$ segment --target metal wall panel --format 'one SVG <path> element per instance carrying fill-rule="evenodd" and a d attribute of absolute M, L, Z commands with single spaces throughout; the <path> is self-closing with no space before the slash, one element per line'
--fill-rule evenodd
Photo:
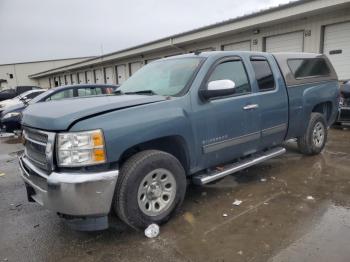
<path fill-rule="evenodd" d="M 299 32 L 286 33 L 284 34 L 267 37 L 265 39 L 265 50 L 268 52 L 303 52 L 304 35 L 304 31 L 297 31 Z"/>
<path fill-rule="evenodd" d="M 350 79 L 350 21 L 345 23 L 335 24 L 326 26 L 324 32 L 324 52 L 329 58 L 337 73 L 340 80 L 345 80 Z"/>

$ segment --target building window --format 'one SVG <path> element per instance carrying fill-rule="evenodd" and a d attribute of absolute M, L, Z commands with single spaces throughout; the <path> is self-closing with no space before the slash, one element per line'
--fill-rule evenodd
<path fill-rule="evenodd" d="M 9 74 L 9 78 L 12 79 L 13 79 L 13 74 Z"/>
<path fill-rule="evenodd" d="M 251 64 L 252 64 L 255 75 L 258 85 L 259 91 L 264 91 L 273 90 L 275 87 L 275 81 L 271 69 L 267 60 L 251 60 Z"/>

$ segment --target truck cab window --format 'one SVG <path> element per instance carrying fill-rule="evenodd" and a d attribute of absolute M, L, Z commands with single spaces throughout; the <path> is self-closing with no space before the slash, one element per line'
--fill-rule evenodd
<path fill-rule="evenodd" d="M 251 60 L 251 65 L 252 63 L 253 68 L 258 85 L 259 91 L 267 91 L 275 89 L 275 81 L 271 69 L 267 60 Z"/>
<path fill-rule="evenodd" d="M 218 80 L 227 80 L 225 79 L 232 80 L 235 84 L 236 94 L 244 94 L 249 93 L 251 92 L 251 88 L 248 79 L 243 63 L 239 60 L 234 60 L 236 61 L 230 61 L 224 62 L 218 65 L 214 70 L 208 80 L 208 82 Z"/>

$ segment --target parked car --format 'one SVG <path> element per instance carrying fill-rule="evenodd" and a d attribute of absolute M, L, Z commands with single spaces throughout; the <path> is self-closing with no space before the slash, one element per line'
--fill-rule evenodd
<path fill-rule="evenodd" d="M 79 85 L 64 86 L 51 89 L 39 95 L 30 101 L 29 102 L 23 99 L 22 99 L 20 104 L 9 107 L 0 114 L 0 126 L 4 131 L 9 132 L 13 132 L 21 129 L 22 111 L 29 105 L 44 102 L 64 99 L 77 97 L 94 96 L 101 95 L 112 94 L 114 90 L 114 85 L 86 84 Z"/>
<path fill-rule="evenodd" d="M 35 97 L 42 93 L 46 91 L 45 89 L 36 89 L 28 91 L 27 91 L 19 95 L 14 98 L 5 100 L 0 102 L 0 115 L 2 111 L 6 109 L 6 107 L 12 106 L 18 104 L 22 104 L 22 101 L 26 101 L 28 102 Z"/>
<path fill-rule="evenodd" d="M 7 99 L 11 99 L 27 91 L 35 89 L 40 89 L 40 87 L 34 86 L 16 86 L 15 88 L 11 88 L 0 91 L 0 101 L 7 100 Z"/>
<path fill-rule="evenodd" d="M 344 82 L 343 83 L 340 88 L 340 94 L 339 113 L 337 119 L 335 123 L 336 126 L 340 126 L 343 124 L 349 124 L 350 122 L 350 80 Z"/>
<path fill-rule="evenodd" d="M 54 103 L 38 103 L 29 107 L 23 114 L 24 137 L 26 149 L 19 162 L 29 201 L 34 201 L 56 212 L 76 227 L 84 230 L 103 229 L 108 226 L 108 214 L 115 213 L 127 224 L 134 228 L 143 229 L 152 223 L 163 224 L 178 210 L 185 196 L 187 180 L 199 185 L 213 182 L 225 176 L 282 154 L 286 151 L 282 144 L 288 139 L 297 138 L 300 151 L 307 155 L 314 155 L 321 152 L 327 140 L 327 129 L 335 120 L 339 104 L 338 81 L 335 71 L 326 56 L 318 54 L 295 53 L 225 52 L 213 52 L 189 54 L 158 60 L 145 66 L 122 84 L 114 96 L 58 101 Z"/>

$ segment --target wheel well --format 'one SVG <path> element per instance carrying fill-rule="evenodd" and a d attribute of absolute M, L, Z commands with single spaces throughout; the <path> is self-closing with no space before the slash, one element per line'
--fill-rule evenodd
<path fill-rule="evenodd" d="M 324 102 L 319 104 L 318 104 L 313 108 L 312 112 L 316 112 L 320 113 L 324 115 L 328 123 L 329 119 L 330 120 L 332 109 L 332 103 L 330 102 Z"/>
<path fill-rule="evenodd" d="M 148 150 L 150 149 L 163 151 L 168 153 L 174 156 L 179 160 L 183 167 L 186 173 L 189 169 L 189 155 L 187 145 L 185 141 L 182 137 L 178 136 L 166 136 L 168 137 L 163 137 L 138 144 L 130 148 L 123 152 L 119 160 L 119 164 L 122 166 L 125 161 L 133 155 L 144 150 Z"/>

